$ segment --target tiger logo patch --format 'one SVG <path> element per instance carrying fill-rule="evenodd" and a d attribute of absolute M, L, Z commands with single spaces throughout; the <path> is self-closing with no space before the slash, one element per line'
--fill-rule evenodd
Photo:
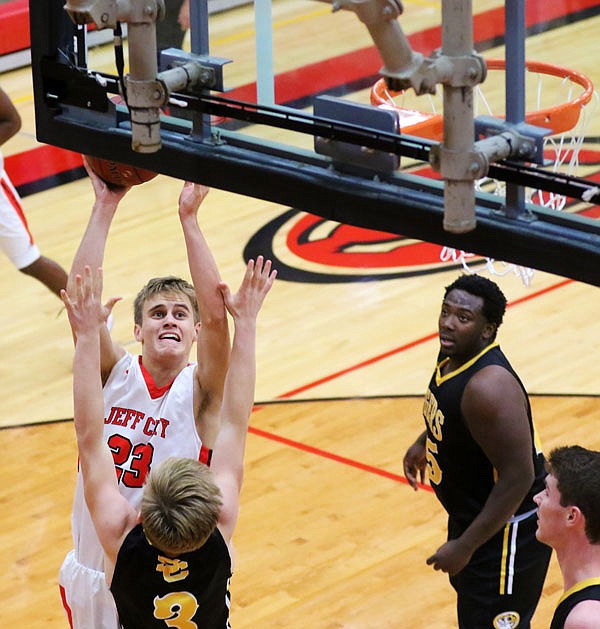
<path fill-rule="evenodd" d="M 493 621 L 493 625 L 495 629 L 514 629 L 518 627 L 520 622 L 520 616 L 518 612 L 514 611 L 508 611 L 500 614 L 495 617 Z"/>

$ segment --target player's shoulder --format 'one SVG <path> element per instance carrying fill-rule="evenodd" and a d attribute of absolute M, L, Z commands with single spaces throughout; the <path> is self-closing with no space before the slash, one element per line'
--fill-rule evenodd
<path fill-rule="evenodd" d="M 576 604 L 570 612 L 565 622 L 564 629 L 600 629 L 600 600 L 583 600 Z"/>
<path fill-rule="evenodd" d="M 518 382 L 513 373 L 501 364 L 491 363 L 481 367 L 479 370 L 474 373 L 467 383 L 466 387 L 470 392 L 481 394 L 488 392 L 492 394 L 507 390 L 510 391 L 518 389 Z"/>

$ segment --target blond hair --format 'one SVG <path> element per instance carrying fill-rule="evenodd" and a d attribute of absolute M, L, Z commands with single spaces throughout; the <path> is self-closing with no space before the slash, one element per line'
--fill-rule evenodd
<path fill-rule="evenodd" d="M 139 325 L 142 325 L 144 303 L 152 296 L 160 294 L 171 295 L 181 294 L 188 298 L 191 304 L 195 323 L 199 322 L 199 310 L 195 291 L 193 285 L 183 279 L 173 276 L 165 276 L 167 277 L 152 278 L 147 283 L 138 293 L 134 301 L 134 322 Z"/>
<path fill-rule="evenodd" d="M 172 457 L 167 459 L 148 474 L 142 497 L 141 510 L 142 523 L 146 537 L 151 544 L 166 554 L 175 556 L 185 552 L 190 552 L 202 546 L 216 527 L 222 505 L 222 495 L 214 480 L 211 470 L 197 460 Z"/>

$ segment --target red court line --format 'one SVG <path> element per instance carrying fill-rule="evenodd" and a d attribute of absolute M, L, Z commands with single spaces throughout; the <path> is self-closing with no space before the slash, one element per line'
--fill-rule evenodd
<path fill-rule="evenodd" d="M 398 482 L 408 485 L 407 479 L 400 475 L 366 464 L 360 462 L 356 460 L 347 458 L 325 450 L 299 442 L 250 426 L 248 431 L 256 435 L 308 453 L 314 454 L 321 457 L 373 474 Z M 420 488 L 433 493 L 433 489 L 429 485 L 419 484 Z"/>
<path fill-rule="evenodd" d="M 349 367 L 329 375 L 307 384 L 277 396 L 275 399 L 286 399 L 325 383 L 336 379 L 342 376 L 367 366 L 371 365 L 398 353 L 405 351 L 438 337 L 438 333 L 436 332 L 406 344 L 397 348 L 393 349 Z"/>
<path fill-rule="evenodd" d="M 527 294 L 520 298 L 515 300 L 506 305 L 508 307 L 512 307 L 520 304 L 555 290 L 563 287 L 575 281 L 571 279 L 566 279 L 554 284 L 549 286 L 545 288 L 539 290 L 533 293 Z"/>
<path fill-rule="evenodd" d="M 374 364 L 391 356 L 402 352 L 434 339 L 438 337 L 438 333 L 435 332 L 416 340 L 368 359 L 357 364 L 346 368 L 324 377 L 279 395 L 274 399 L 287 399 L 325 383 L 336 379 L 342 376 L 367 366 Z M 507 304 L 507 308 L 515 306 L 560 288 L 575 281 L 571 279 L 566 279 L 562 281 L 526 295 Z"/>

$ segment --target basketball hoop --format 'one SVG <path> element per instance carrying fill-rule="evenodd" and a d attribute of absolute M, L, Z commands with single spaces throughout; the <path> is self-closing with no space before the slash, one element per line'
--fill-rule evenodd
<path fill-rule="evenodd" d="M 599 104 L 599 98 L 591 80 L 582 73 L 552 64 L 533 61 L 525 61 L 526 120 L 528 124 L 549 129 L 552 133 L 544 138 L 544 156 L 547 168 L 553 172 L 575 176 L 579 168 L 579 155 L 585 139 L 588 125 Z M 397 92 L 388 89 L 383 77 L 372 86 L 370 96 L 371 104 L 384 108 L 391 108 L 399 112 L 402 133 L 442 142 L 443 138 L 442 99 L 440 95 L 417 96 L 407 91 Z M 504 118 L 506 63 L 501 59 L 486 59 L 488 74 L 486 81 L 473 89 L 474 115 L 487 115 Z M 481 257 L 443 246 L 440 256 L 441 261 L 461 262 L 466 272 L 474 272 L 473 265 L 482 265 L 493 275 L 505 275 L 512 272 L 519 276 L 526 286 L 530 285 L 533 274 L 532 269 Z M 525 198 L 527 202 L 557 210 L 563 210 L 567 201 L 565 196 L 540 190 L 526 189 Z M 505 182 L 486 177 L 475 182 L 475 189 L 505 197 Z M 489 104 L 492 99 L 502 102 L 502 112 Z M 429 100 L 429 111 L 422 111 L 423 99 Z"/>
<path fill-rule="evenodd" d="M 577 125 L 583 107 L 589 103 L 595 93 L 592 81 L 584 74 L 552 64 L 532 61 L 526 61 L 525 66 L 529 76 L 537 75 L 538 85 L 536 92 L 536 107 L 526 112 L 525 121 L 530 124 L 550 129 L 556 135 L 570 131 Z M 383 77 L 375 83 L 371 90 L 371 105 L 391 107 L 399 111 L 402 131 L 408 134 L 439 141 L 443 140 L 443 114 L 436 111 L 428 112 L 407 108 L 398 105 L 395 99 L 407 93 L 403 91 L 397 92 L 388 89 Z M 561 100 L 555 104 L 544 104 L 542 97 L 542 80 L 544 76 L 558 78 L 562 84 L 566 85 L 568 91 L 566 100 Z M 506 67 L 505 59 L 488 59 L 486 63 L 488 71 L 505 71 Z M 474 88 L 478 93 L 478 99 L 483 102 L 489 115 L 498 115 L 493 112 L 483 91 L 483 83 Z M 574 94 L 577 85 L 581 88 L 580 93 Z M 488 75 L 487 82 L 491 81 Z M 476 111 L 475 115 L 482 113 Z"/>

